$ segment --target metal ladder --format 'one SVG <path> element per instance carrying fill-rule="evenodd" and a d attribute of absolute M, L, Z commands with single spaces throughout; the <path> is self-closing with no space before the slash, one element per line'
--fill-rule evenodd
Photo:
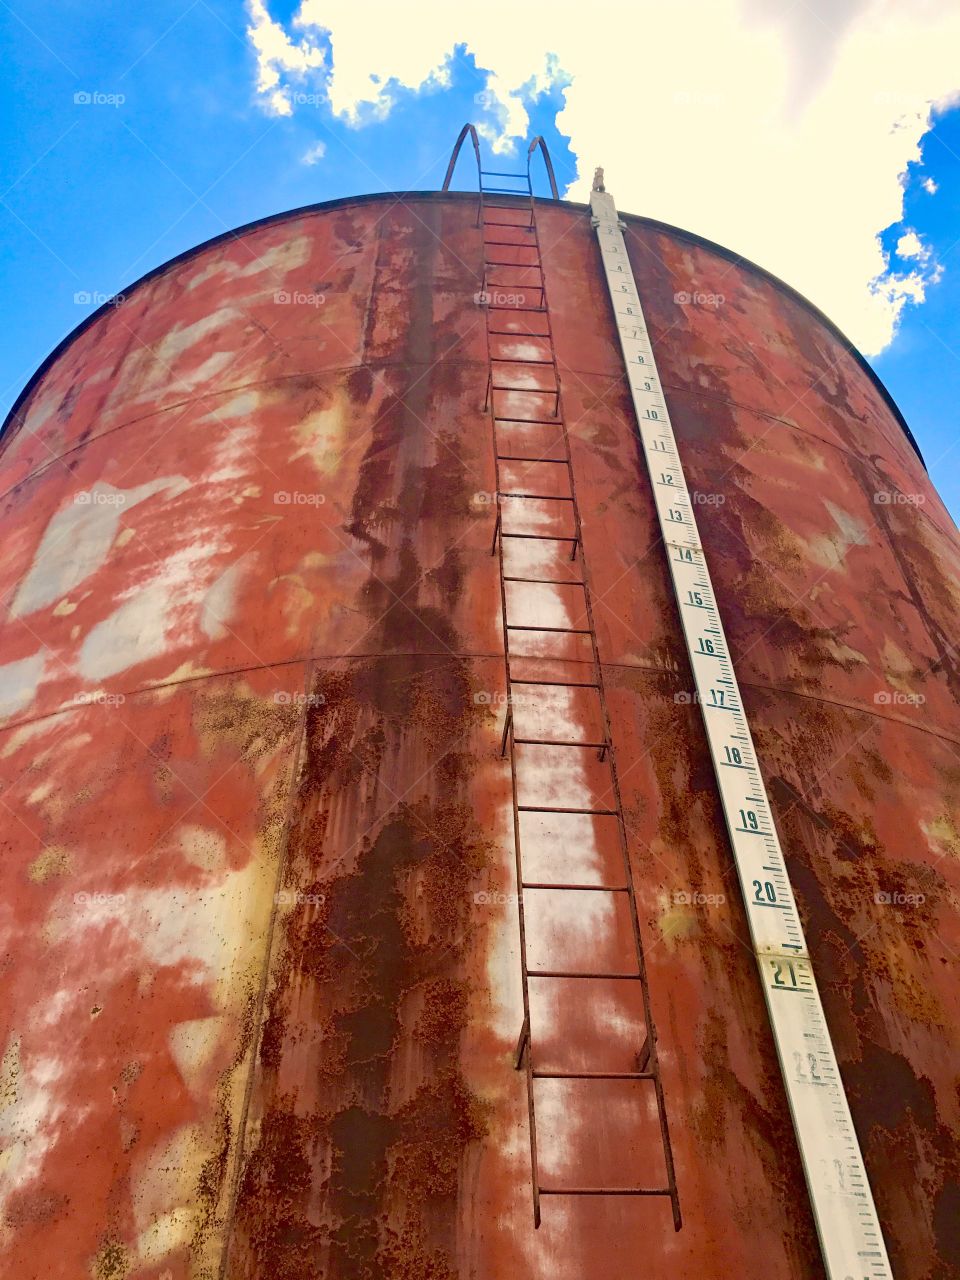
<path fill-rule="evenodd" d="M 484 246 L 480 303 L 485 306 L 488 368 L 484 409 L 490 412 L 496 475 L 496 510 L 491 549 L 499 564 L 507 701 L 500 751 L 510 762 L 524 1016 L 514 1056 L 514 1067 L 525 1072 L 529 1114 L 534 1224 L 540 1227 L 542 1196 L 646 1196 L 669 1198 L 675 1231 L 682 1225 L 635 894 L 625 831 L 617 768 L 581 534 L 581 521 L 544 279 L 529 161 L 538 145 L 542 149 L 554 198 L 557 190 L 549 155 L 541 137 L 529 144 L 526 175 L 482 170 L 474 126 L 465 126 L 456 144 L 443 189 L 447 190 L 461 143 L 470 132 L 477 160 L 479 181 L 478 224 Z M 654 1091 L 666 1179 L 659 1185 L 558 1185 L 541 1182 L 537 1145 L 536 1082 L 545 1080 L 626 1081 Z M 531 1017 L 530 983 L 592 979 L 637 983 L 641 992 L 644 1039 L 637 1049 L 635 1069 L 627 1071 L 549 1070 L 536 1065 L 536 1027 Z M 634 962 L 622 972 L 529 966 L 527 900 L 544 892 L 602 894 L 627 905 Z M 620 863 L 615 883 L 569 882 L 524 876 L 524 815 L 578 815 L 592 824 L 614 823 Z M 523 803 L 517 749 L 543 748 L 574 753 L 594 752 L 608 773 L 601 794 L 612 796 L 612 803 L 571 806 Z M 530 735 L 517 728 L 514 699 L 530 688 L 592 692 L 599 733 L 584 740 Z M 576 626 L 535 625 L 518 620 L 519 605 L 510 603 L 514 591 L 547 586 L 577 593 Z M 516 541 L 565 549 L 563 577 L 511 572 L 504 545 Z M 530 502 L 556 511 L 565 524 L 546 532 L 514 528 L 513 516 Z M 558 658 L 550 653 L 551 643 L 567 637 L 588 656 Z M 555 479 L 548 485 L 518 483 L 507 471 L 543 473 L 546 468 Z M 516 181 L 520 189 L 485 183 L 488 178 Z M 520 357 L 501 353 L 520 343 L 527 348 Z M 536 679 L 524 670 L 532 662 Z M 541 674 L 551 667 L 556 679 Z M 523 642 L 536 641 L 532 652 Z"/>

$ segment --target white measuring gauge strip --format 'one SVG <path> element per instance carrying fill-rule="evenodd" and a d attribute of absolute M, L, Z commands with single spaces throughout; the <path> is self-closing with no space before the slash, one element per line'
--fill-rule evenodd
<path fill-rule="evenodd" d="M 616 207 L 609 193 L 593 191 L 591 207 L 658 516 L 769 1015 L 829 1280 L 892 1280 L 892 1273 L 783 857 L 718 610 Z"/>

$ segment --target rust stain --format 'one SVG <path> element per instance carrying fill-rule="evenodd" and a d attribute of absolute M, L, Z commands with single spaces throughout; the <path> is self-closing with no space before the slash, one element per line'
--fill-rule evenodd
<path fill-rule="evenodd" d="M 814 1232 L 747 936 L 588 219 L 575 206 L 539 206 L 538 220 L 649 977 L 685 1227 L 675 1235 L 655 1203 L 550 1198 L 539 1233 L 532 1230 L 526 1096 L 511 1060 L 521 1022 L 509 779 L 498 753 L 505 709 L 497 569 L 490 555 L 493 446 L 482 405 L 487 366 L 474 201 L 453 196 L 315 209 L 250 230 L 157 274 L 68 344 L 26 400 L 0 447 L 2 628 L 0 776 L 8 809 L 0 865 L 0 1260 L 4 1274 L 166 1280 L 322 1275 L 332 1280 L 615 1280 L 634 1256 L 654 1275 L 820 1280 Z M 752 267 L 634 218 L 626 233 L 717 589 L 897 1277 L 960 1277 L 956 1083 L 960 691 L 953 645 L 960 609 L 960 538 L 879 391 L 814 314 Z M 541 1060 L 594 1066 L 601 1027 L 611 1070 L 631 1069 L 643 1013 L 602 982 L 571 1001 L 539 998 Z M 543 1146 L 555 1169 L 574 1175 L 602 1139 L 656 1177 L 644 1107 L 630 1103 L 606 1116 L 598 1095 L 543 1103 Z M 550 487 L 551 429 L 509 426 L 498 434 L 514 483 Z M 600 819 L 567 828 L 554 856 L 609 871 L 616 851 Z M 597 731 L 587 697 L 516 710 L 573 738 Z M 587 765 L 573 777 L 545 752 L 527 767 L 545 795 L 600 787 Z M 542 357 L 546 335 L 535 319 L 497 338 L 499 355 Z M 516 571 L 558 580 L 571 572 L 564 558 L 513 548 Z M 584 661 L 583 649 L 561 645 L 526 662 L 530 677 Z M 520 606 L 570 617 L 570 593 L 541 584 Z M 543 926 L 574 947 L 591 946 L 592 917 L 557 923 Z M 324 294 L 323 307 L 275 303 L 276 292 Z M 724 295 L 718 307 L 678 306 L 682 292 Z M 513 367 L 513 386 L 541 386 L 540 374 Z M 539 509 L 535 527 L 561 529 L 562 516 Z"/>

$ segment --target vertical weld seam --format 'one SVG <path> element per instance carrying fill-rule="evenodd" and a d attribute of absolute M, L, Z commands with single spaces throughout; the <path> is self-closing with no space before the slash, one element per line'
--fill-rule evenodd
<path fill-rule="evenodd" d="M 363 304 L 363 313 L 360 337 L 359 350 L 356 354 L 359 360 L 358 368 L 368 368 L 367 351 L 372 339 L 372 332 L 374 321 L 374 305 L 378 290 L 381 251 L 383 240 L 382 230 L 384 221 L 392 211 L 392 207 L 382 217 L 377 219 L 373 229 L 376 240 L 376 248 L 374 253 L 367 294 Z"/>
<path fill-rule="evenodd" d="M 232 1184 L 225 1219 L 224 1238 L 218 1280 L 225 1280 L 243 1165 L 246 1129 L 256 1070 L 262 1030 L 263 1014 L 273 952 L 278 910 L 278 894 L 287 865 L 291 831 L 298 792 L 297 786 L 306 738 L 310 690 L 316 667 L 315 661 L 311 659 L 305 663 L 304 682 L 304 699 L 290 772 L 289 793 L 286 807 L 285 824 L 278 861 L 274 898 L 267 930 L 266 942 L 255 1011 L 250 1050 L 251 1057 L 237 1131 Z"/>
<path fill-rule="evenodd" d="M 887 544 L 901 574 L 912 604 L 920 619 L 921 623 L 937 654 L 939 665 L 949 688 L 954 689 L 957 684 L 957 670 L 954 658 L 955 648 L 946 644 L 946 638 L 930 614 L 916 580 L 916 575 L 892 527 L 889 516 L 883 505 L 873 501 L 875 523 L 885 536 Z M 855 472 L 857 481 L 865 497 L 869 500 L 872 495 L 866 475 L 864 462 L 856 457 L 851 469 Z"/>

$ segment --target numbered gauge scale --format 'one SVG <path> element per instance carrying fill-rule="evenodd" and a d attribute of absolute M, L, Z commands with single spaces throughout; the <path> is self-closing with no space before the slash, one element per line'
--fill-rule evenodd
<path fill-rule="evenodd" d="M 591 208 L 672 580 L 776 1046 L 829 1280 L 892 1280 L 892 1273 L 775 826 L 728 649 L 694 514 L 614 200 L 607 192 L 593 191 Z"/>

